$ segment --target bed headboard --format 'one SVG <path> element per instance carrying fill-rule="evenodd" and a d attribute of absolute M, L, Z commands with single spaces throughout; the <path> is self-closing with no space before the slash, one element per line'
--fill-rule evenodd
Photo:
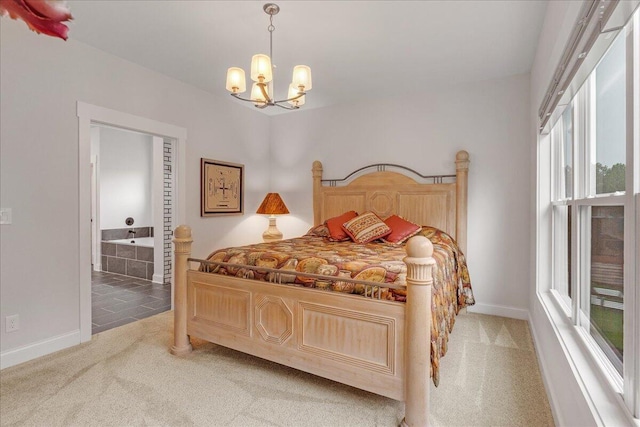
<path fill-rule="evenodd" d="M 469 154 L 465 151 L 460 151 L 455 155 L 456 173 L 451 175 L 425 176 L 402 166 L 387 164 L 377 164 L 358 169 L 343 179 L 326 179 L 322 177 L 323 170 L 321 162 L 315 161 L 312 168 L 313 184 L 314 225 L 319 225 L 327 219 L 341 214 L 351 209 L 359 213 L 371 211 L 384 219 L 394 213 L 417 224 L 433 226 L 442 229 L 455 238 L 464 253 L 466 249 L 467 225 L 467 197 Z M 371 169 L 375 171 L 363 173 Z"/>

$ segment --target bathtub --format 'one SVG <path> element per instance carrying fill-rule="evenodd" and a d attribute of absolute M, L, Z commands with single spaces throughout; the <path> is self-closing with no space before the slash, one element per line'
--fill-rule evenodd
<path fill-rule="evenodd" d="M 153 280 L 156 274 L 154 270 L 154 237 L 141 237 L 136 238 L 109 240 L 103 240 L 101 243 L 101 257 L 102 263 L 101 267 L 103 271 L 149 280 Z M 160 278 L 156 277 L 156 283 L 162 283 L 162 277 L 160 274 Z M 162 264 L 158 266 L 162 269 Z"/>
<path fill-rule="evenodd" d="M 141 237 L 139 238 L 122 239 L 103 241 L 108 243 L 138 246 L 154 248 L 154 237 Z"/>

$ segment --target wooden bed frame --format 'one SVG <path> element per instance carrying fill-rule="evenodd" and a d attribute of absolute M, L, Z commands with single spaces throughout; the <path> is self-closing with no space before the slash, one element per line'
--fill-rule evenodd
<path fill-rule="evenodd" d="M 431 242 L 423 236 L 412 237 L 407 244 L 407 304 L 308 288 L 275 284 L 202 272 L 189 268 L 191 252 L 191 229 L 183 224 L 175 230 L 175 307 L 174 344 L 170 350 L 173 355 L 183 355 L 192 351 L 189 337 L 196 337 L 345 384 L 405 402 L 405 416 L 401 426 L 423 426 L 428 424 L 430 376 L 432 268 L 435 264 Z M 456 175 L 420 177 L 432 182 L 421 183 L 401 173 L 389 171 L 395 165 L 375 165 L 377 170 L 350 180 L 322 180 L 322 164 L 317 161 L 313 163 L 314 224 L 321 224 L 326 219 L 352 209 L 360 213 L 371 210 L 383 218 L 395 213 L 415 223 L 435 226 L 455 237 L 462 250 L 466 250 L 467 190 L 469 155 L 465 150 L 456 154 Z M 454 183 L 444 183 L 449 178 L 455 179 Z"/>

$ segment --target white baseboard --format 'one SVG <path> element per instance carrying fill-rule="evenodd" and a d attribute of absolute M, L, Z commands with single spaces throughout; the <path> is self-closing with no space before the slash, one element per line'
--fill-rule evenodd
<path fill-rule="evenodd" d="M 504 306 L 476 303 L 475 305 L 467 307 L 467 311 L 471 313 L 475 313 L 491 315 L 512 318 L 523 320 L 529 320 L 529 312 L 528 310 Z"/>
<path fill-rule="evenodd" d="M 164 284 L 164 276 L 160 274 L 153 274 L 152 278 L 152 282 L 158 284 Z"/>
<path fill-rule="evenodd" d="M 23 363 L 42 356 L 80 344 L 80 331 L 76 330 L 71 332 L 21 347 L 0 353 L 0 370 Z"/>
<path fill-rule="evenodd" d="M 559 426 L 568 424 L 564 422 L 564 413 L 562 409 L 558 404 L 557 391 L 554 385 L 553 379 L 550 373 L 551 372 L 548 366 L 547 358 L 541 350 L 543 346 L 539 331 L 532 317 L 530 316 L 529 321 L 529 325 L 534 345 L 534 349 L 536 354 L 543 384 L 548 397 L 548 398 L 555 424 Z"/>

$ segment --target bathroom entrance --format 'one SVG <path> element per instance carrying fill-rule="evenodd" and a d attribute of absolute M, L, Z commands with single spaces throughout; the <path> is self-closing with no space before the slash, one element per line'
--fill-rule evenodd
<path fill-rule="evenodd" d="M 137 132 L 161 138 L 164 143 L 170 142 L 172 150 L 170 154 L 172 162 L 168 174 L 171 178 L 171 200 L 169 208 L 161 208 L 164 214 L 165 209 L 170 209 L 171 223 L 156 226 L 154 217 L 154 238 L 159 235 L 155 230 L 162 228 L 164 259 L 171 260 L 171 232 L 174 224 L 182 224 L 185 220 L 185 165 L 187 132 L 185 128 L 143 117 L 78 101 L 77 110 L 79 135 L 78 139 L 79 197 L 86 203 L 80 203 L 78 227 L 79 237 L 78 266 L 80 281 L 79 313 L 80 317 L 80 342 L 90 341 L 92 337 L 92 286 L 91 282 L 92 270 L 92 240 L 97 242 L 97 238 L 92 239 L 92 220 L 91 203 L 92 197 L 91 184 L 92 180 L 91 165 L 91 140 L 92 126 L 98 125 Z M 163 280 L 172 281 L 172 273 L 165 270 Z M 172 307 L 174 297 L 173 284 L 170 283 Z M 154 258 L 160 255 L 160 251 L 156 251 L 154 243 Z M 154 202 L 167 203 L 163 199 L 155 198 Z M 112 274 L 114 273 L 93 272 L 95 274 Z M 97 259 L 102 263 L 102 253 Z M 97 160 L 97 170 L 100 166 L 100 160 Z M 134 217 L 134 226 L 138 224 Z"/>
<path fill-rule="evenodd" d="M 92 333 L 96 333 L 171 309 L 171 232 L 174 222 L 173 190 L 175 186 L 173 170 L 175 147 L 175 140 L 101 124 L 91 124 L 91 177 L 92 196 L 91 211 L 92 227 L 91 236 L 92 262 L 91 275 Z"/>

